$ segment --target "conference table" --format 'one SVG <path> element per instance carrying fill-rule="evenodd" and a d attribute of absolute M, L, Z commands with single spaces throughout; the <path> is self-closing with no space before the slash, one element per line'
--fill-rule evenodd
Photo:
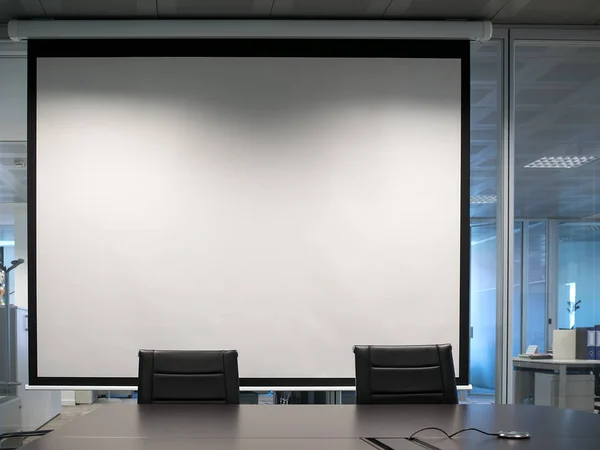
<path fill-rule="evenodd" d="M 157 450 L 161 449 L 186 450 L 196 449 L 215 450 L 374 450 L 419 450 L 423 448 L 447 450 L 475 449 L 546 450 L 572 449 L 583 450 L 600 450 L 600 415 L 589 413 L 543 406 L 519 405 L 223 405 L 178 405 L 160 404 L 152 405 L 114 404 L 99 408 L 84 416 L 27 445 L 25 450 Z M 418 442 L 407 440 L 410 435 L 422 427 L 438 427 L 450 433 L 468 427 L 474 427 L 489 432 L 514 430 L 530 432 L 531 440 L 505 440 L 468 431 L 450 440 L 434 429 L 420 433 Z"/>

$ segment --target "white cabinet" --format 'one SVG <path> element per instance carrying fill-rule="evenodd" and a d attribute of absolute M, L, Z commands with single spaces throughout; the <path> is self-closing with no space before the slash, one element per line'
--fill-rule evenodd
<path fill-rule="evenodd" d="M 566 390 L 565 407 L 571 409 L 585 411 L 594 411 L 594 375 L 588 374 L 570 374 L 566 376 Z M 535 373 L 535 382 L 534 401 L 535 405 L 553 406 L 558 407 L 559 389 L 559 376 L 554 374 L 542 373 Z"/>
<path fill-rule="evenodd" d="M 22 404 L 22 410 L 21 417 L 23 430 L 32 430 L 36 429 L 47 422 L 60 413 L 61 405 L 60 391 L 52 391 L 26 390 L 25 387 L 28 382 L 28 349 L 27 310 L 20 308 L 16 308 L 16 326 L 15 326 L 17 349 L 16 356 L 17 378 L 20 383 L 17 389 L 17 395 L 21 398 Z"/>

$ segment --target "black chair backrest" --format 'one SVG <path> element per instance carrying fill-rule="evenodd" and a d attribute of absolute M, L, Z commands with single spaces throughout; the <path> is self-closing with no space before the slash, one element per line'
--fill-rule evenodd
<path fill-rule="evenodd" d="M 407 346 L 355 346 L 356 384 L 357 404 L 457 404 L 458 400 L 451 344 L 441 345 Z"/>
<path fill-rule="evenodd" d="M 237 351 L 181 351 L 139 350 L 139 370 L 138 403 L 142 404 L 159 403 L 212 403 L 239 404 L 239 378 L 238 374 Z"/>

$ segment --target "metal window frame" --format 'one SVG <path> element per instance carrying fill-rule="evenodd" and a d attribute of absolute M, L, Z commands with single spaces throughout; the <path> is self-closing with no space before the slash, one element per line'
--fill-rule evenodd
<path fill-rule="evenodd" d="M 512 328 L 509 305 L 512 298 L 511 292 L 512 280 L 512 263 L 514 221 L 511 207 L 513 203 L 510 186 L 509 129 L 508 125 L 509 115 L 509 100 L 508 81 L 509 61 L 508 57 L 509 39 L 509 30 L 505 28 L 494 28 L 493 35 L 489 43 L 499 42 L 501 54 L 501 65 L 499 103 L 500 128 L 499 143 L 497 153 L 497 194 L 496 213 L 495 217 L 471 219 L 471 223 L 491 221 L 496 222 L 496 336 L 495 373 L 495 403 L 507 403 L 508 381 L 508 361 L 512 354 L 512 337 L 509 332 Z"/>
<path fill-rule="evenodd" d="M 532 218 L 519 220 L 522 224 L 521 269 L 521 293 L 520 304 L 521 314 L 520 339 L 521 343 L 520 348 L 520 352 L 524 352 L 529 345 L 528 338 L 528 327 L 529 303 L 530 267 L 529 257 L 531 248 L 530 241 L 531 229 L 531 225 L 544 224 L 546 241 L 545 254 L 546 258 L 545 271 L 546 277 L 545 281 L 546 285 L 546 290 L 544 308 L 544 320 L 547 327 L 549 314 L 549 303 L 550 293 L 548 288 L 549 284 L 549 275 L 551 271 L 549 267 L 549 254 L 550 250 L 549 239 L 549 231 L 551 219 L 539 219 Z M 547 350 L 548 340 L 548 329 L 545 332 L 545 347 Z"/>
<path fill-rule="evenodd" d="M 502 371 L 497 367 L 497 380 L 501 380 L 501 384 L 497 386 L 496 403 L 512 403 L 513 383 L 511 357 L 513 326 L 511 313 L 514 297 L 511 287 L 514 279 L 514 234 L 514 183 L 515 115 L 513 109 L 516 82 L 513 69 L 515 61 L 515 47 L 518 42 L 527 41 L 528 44 L 536 44 L 566 42 L 580 45 L 586 42 L 600 41 L 600 29 L 589 27 L 547 27 L 507 26 L 494 29 L 493 39 L 499 32 L 506 32 L 507 36 L 504 56 L 507 67 L 504 72 L 506 93 L 504 106 L 506 110 L 504 116 L 508 146 L 505 150 L 502 181 L 507 184 L 502 191 L 508 195 L 508 206 L 506 200 L 502 202 L 507 209 L 503 210 L 504 228 L 500 231 L 508 239 L 503 243 L 508 247 L 501 250 L 505 258 L 503 262 L 506 273 L 502 274 L 502 285 L 506 295 L 498 299 L 498 308 L 507 315 L 501 325 L 504 342 L 496 349 L 503 352 L 497 357 L 502 359 Z M 567 220 L 556 220 L 552 218 L 544 218 L 548 221 L 547 228 L 546 268 L 547 274 L 546 319 L 547 323 L 546 348 L 550 348 L 552 330 L 556 324 L 557 316 L 557 288 L 556 284 L 558 249 L 558 223 Z M 552 324 L 548 324 L 548 319 L 552 319 Z M 504 352 L 507 346 L 510 353 Z"/>
<path fill-rule="evenodd" d="M 514 217 L 512 183 L 513 173 L 510 140 L 510 94 L 509 89 L 510 59 L 509 49 L 510 37 L 510 29 L 495 29 L 491 40 L 500 40 L 502 53 L 501 84 L 502 91 L 500 97 L 502 140 L 498 150 L 498 197 L 496 214 L 497 226 L 497 254 L 498 262 L 497 266 L 496 331 L 496 378 L 495 403 L 508 403 L 508 394 L 512 377 L 508 377 L 510 368 L 508 363 L 512 353 L 512 327 L 511 308 L 513 277 Z"/>
<path fill-rule="evenodd" d="M 546 332 L 546 347 L 547 351 L 552 348 L 552 331 L 557 328 L 558 314 L 558 258 L 559 226 L 560 220 L 551 218 L 548 222 L 547 239 L 547 287 Z"/>

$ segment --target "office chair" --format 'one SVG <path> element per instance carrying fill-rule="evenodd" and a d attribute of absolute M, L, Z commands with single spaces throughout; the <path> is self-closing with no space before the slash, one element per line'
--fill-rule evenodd
<path fill-rule="evenodd" d="M 458 400 L 451 344 L 441 345 L 405 346 L 354 346 L 356 374 L 356 403 L 364 404 L 457 404 Z"/>
<path fill-rule="evenodd" d="M 238 352 L 234 350 L 224 351 L 179 351 L 139 350 L 139 373 L 138 404 L 175 403 L 208 403 L 239 404 Z"/>

